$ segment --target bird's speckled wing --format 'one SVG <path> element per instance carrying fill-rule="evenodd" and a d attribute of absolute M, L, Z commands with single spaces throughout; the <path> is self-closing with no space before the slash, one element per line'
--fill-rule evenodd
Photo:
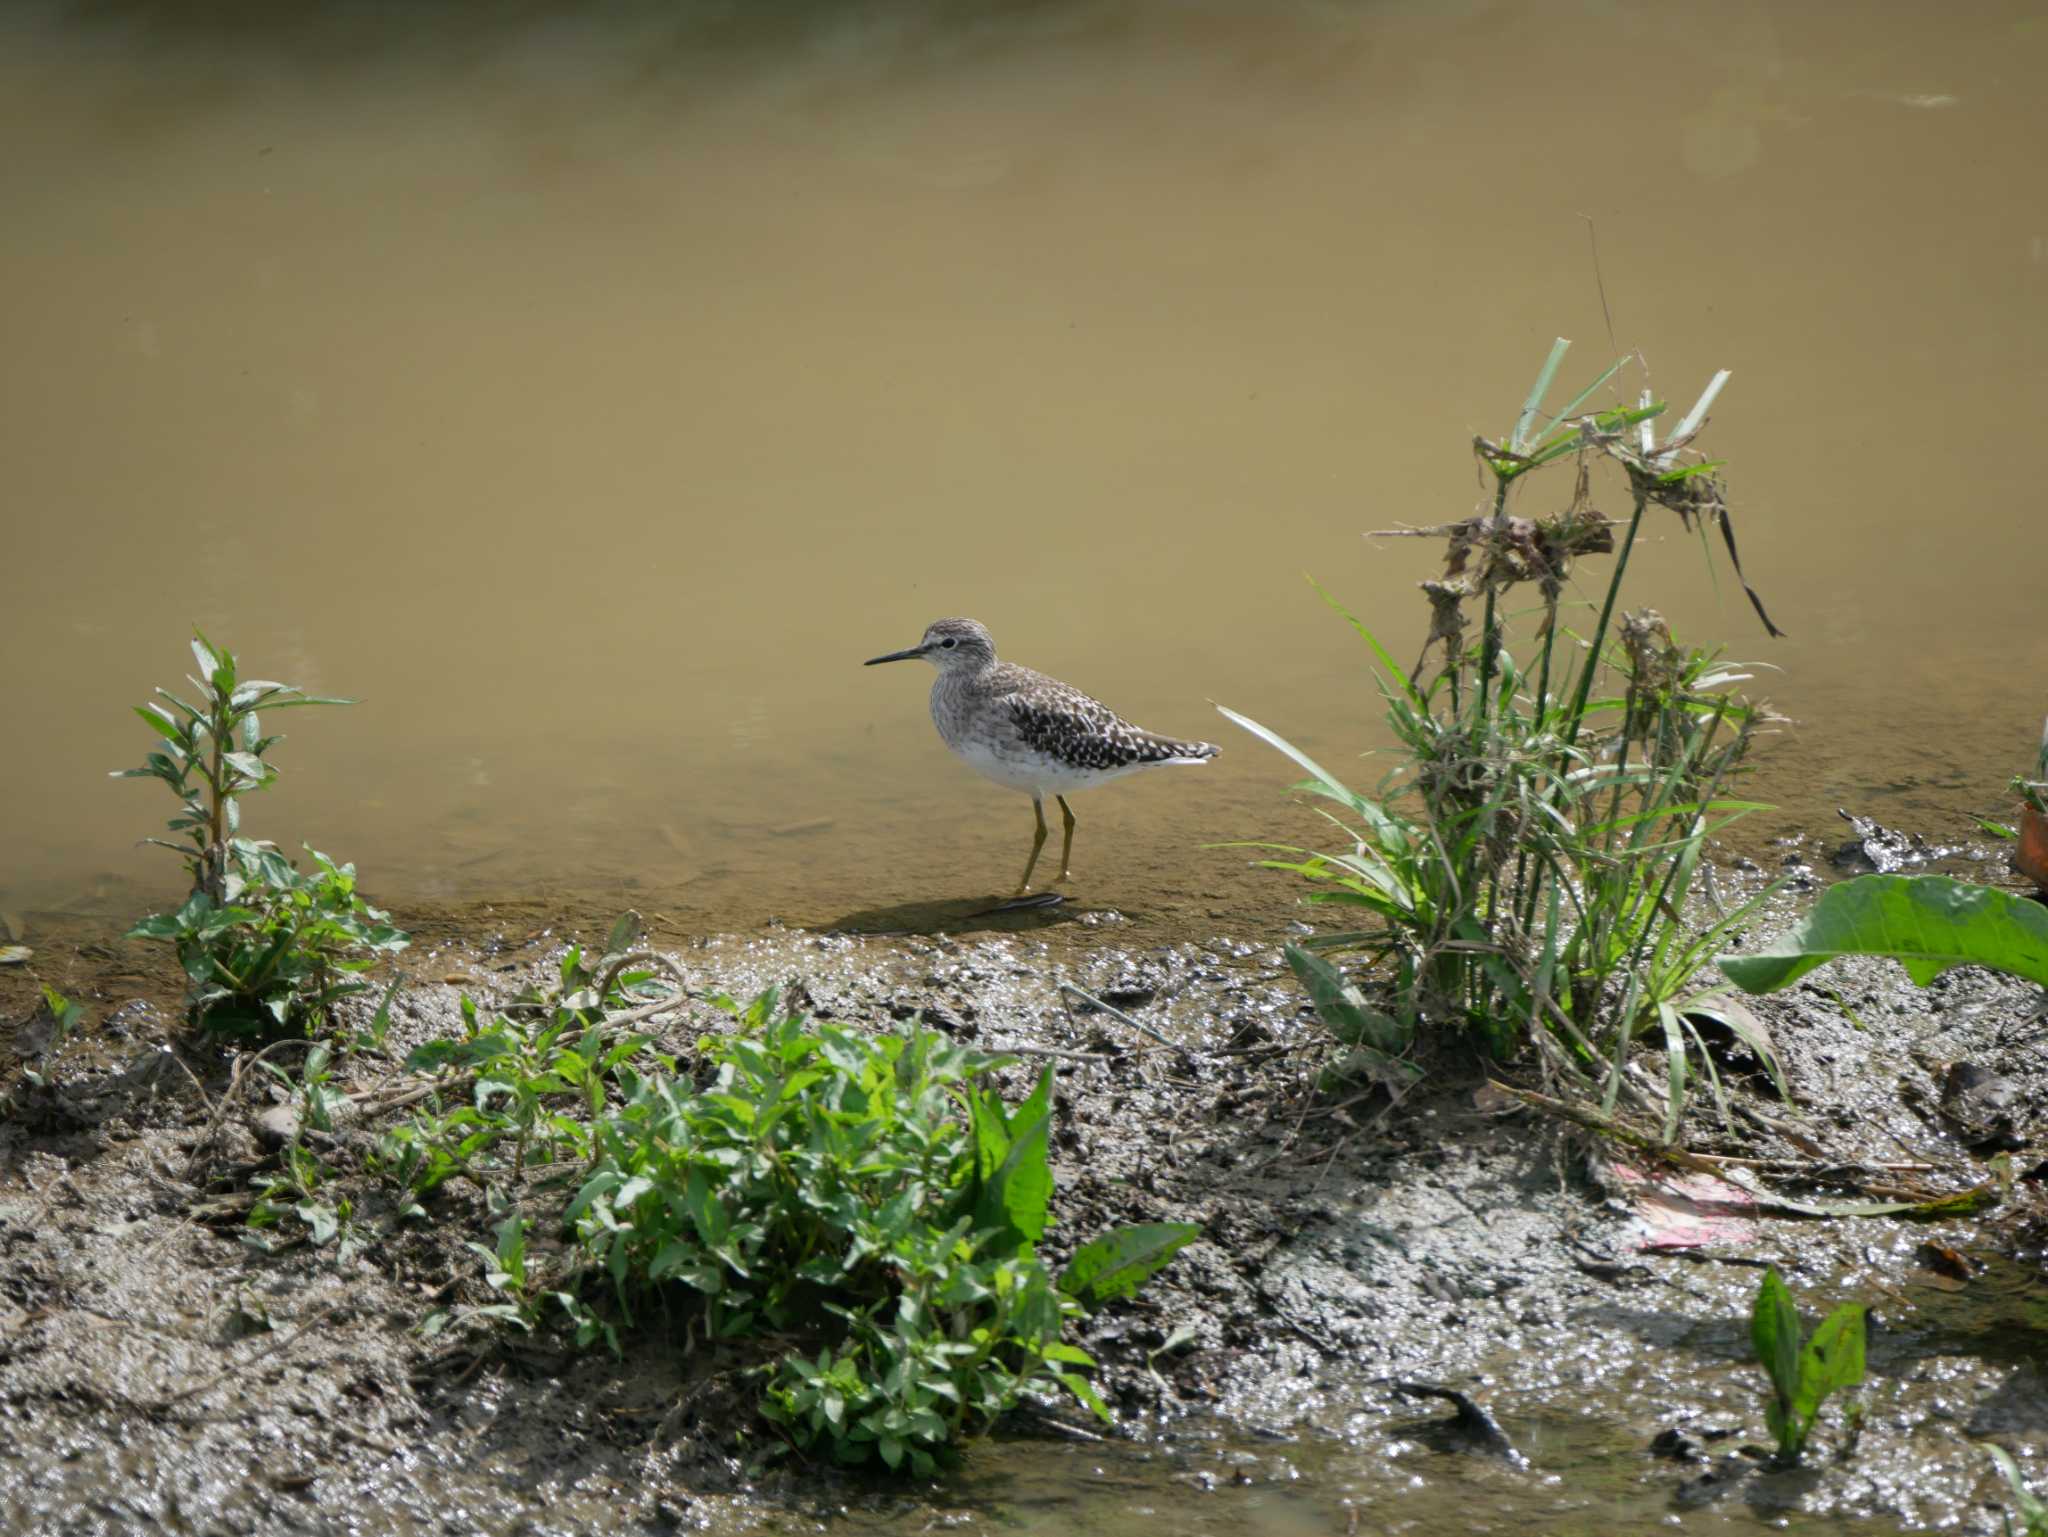
<path fill-rule="evenodd" d="M 1220 750 L 1211 744 L 1170 739 L 1136 727 L 1093 698 L 1054 679 L 1006 664 L 1000 684 L 1011 724 L 1026 748 L 1078 770 L 1112 771 L 1148 764 L 1215 757 Z"/>

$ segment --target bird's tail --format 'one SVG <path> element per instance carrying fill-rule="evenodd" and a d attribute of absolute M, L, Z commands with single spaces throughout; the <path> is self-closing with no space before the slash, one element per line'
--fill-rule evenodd
<path fill-rule="evenodd" d="M 1221 748 L 1208 742 L 1179 740 L 1147 733 L 1144 737 L 1144 761 L 1150 764 L 1196 764 L 1217 757 Z"/>

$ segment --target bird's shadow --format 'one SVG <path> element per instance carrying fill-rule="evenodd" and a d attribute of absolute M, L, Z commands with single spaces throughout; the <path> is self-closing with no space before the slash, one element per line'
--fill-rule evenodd
<path fill-rule="evenodd" d="M 991 895 L 966 898 L 928 898 L 894 905 L 859 909 L 832 920 L 804 925 L 810 932 L 867 935 L 953 935 L 984 932 L 1027 933 L 1075 922 L 1088 909 L 1068 900 L 1045 906 L 1004 906 L 1006 898 Z"/>

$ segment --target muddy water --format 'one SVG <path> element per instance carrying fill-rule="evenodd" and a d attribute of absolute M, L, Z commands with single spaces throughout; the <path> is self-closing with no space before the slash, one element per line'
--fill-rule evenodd
<path fill-rule="evenodd" d="M 253 831 L 355 857 L 390 899 L 629 899 L 698 926 L 899 916 L 903 904 L 1007 888 L 1029 844 L 1028 806 L 947 760 L 929 728 L 918 669 L 859 669 L 949 612 L 988 621 L 1007 655 L 1071 678 L 1151 727 L 1225 741 L 1219 764 L 1083 798 L 1077 868 L 1090 899 L 1192 925 L 1276 912 L 1287 898 L 1203 843 L 1312 828 L 1277 799 L 1286 766 L 1209 711 L 1227 701 L 1339 759 L 1375 740 L 1360 647 L 1301 582 L 1318 575 L 1407 655 L 1420 643 L 1419 545 L 1362 543 L 1361 529 L 1462 516 L 1475 502 L 1470 434 L 1501 431 L 1552 335 L 1575 337 L 1574 369 L 1636 346 L 1674 398 L 1733 367 L 1710 443 L 1731 461 L 1745 558 L 1791 638 L 1772 643 L 1677 529 L 1659 527 L 1637 591 L 1699 637 L 1785 669 L 1769 690 L 1801 728 L 1773 745 L 1756 789 L 1809 826 L 1841 804 L 1922 826 L 1995 804 L 2047 705 L 2042 543 L 2025 473 L 2048 369 L 2048 228 L 2036 204 L 2048 23 L 2027 4 L 1866 6 L 1852 28 L 1824 9 L 1737 5 L 1141 3 L 727 7 L 192 7 L 110 2 L 0 11 L 0 306 L 7 753 L 0 903 L 18 912 L 121 910 L 173 882 L 132 845 L 161 812 L 156 788 L 104 779 L 145 747 L 124 705 L 183 672 L 182 631 L 195 619 L 266 675 L 363 697 L 359 710 L 298 718 Z"/>

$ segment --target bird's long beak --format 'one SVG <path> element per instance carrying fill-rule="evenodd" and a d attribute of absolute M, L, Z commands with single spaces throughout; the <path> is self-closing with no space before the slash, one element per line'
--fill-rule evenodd
<path fill-rule="evenodd" d="M 924 654 L 925 648 L 920 646 L 887 654 L 870 659 L 863 664 L 867 666 L 904 660 L 921 658 Z"/>

